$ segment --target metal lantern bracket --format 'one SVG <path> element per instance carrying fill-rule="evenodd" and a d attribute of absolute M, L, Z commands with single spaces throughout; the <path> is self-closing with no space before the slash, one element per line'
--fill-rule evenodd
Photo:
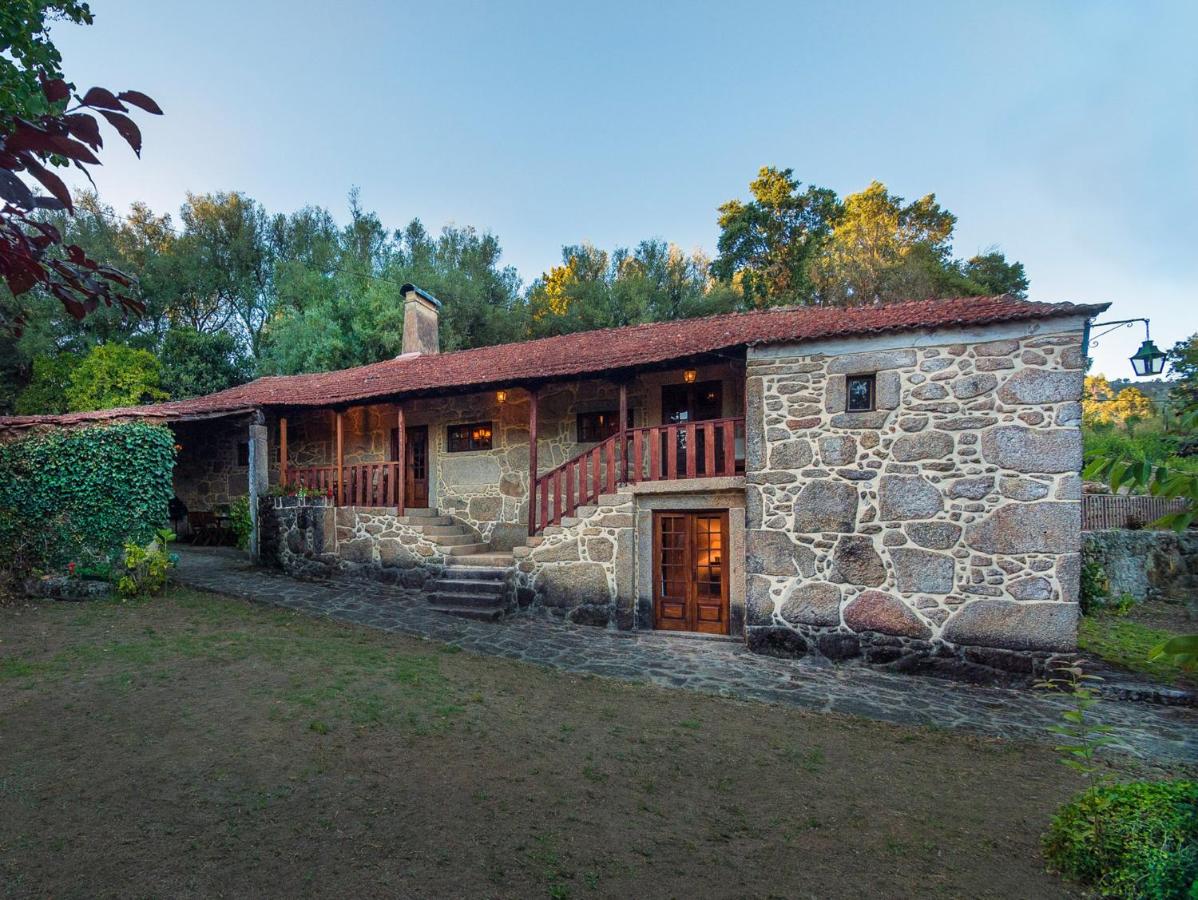
<path fill-rule="evenodd" d="M 1145 327 L 1145 339 L 1138 350 L 1130 359 L 1136 376 L 1158 375 L 1163 372 L 1166 354 L 1159 350 L 1151 339 L 1149 329 L 1149 318 L 1134 318 L 1125 320 L 1114 320 L 1103 322 L 1087 322 L 1084 331 L 1082 353 L 1085 358 L 1089 358 L 1090 347 L 1099 345 L 1098 339 L 1122 327 L 1129 327 L 1141 321 Z M 1092 329 L 1106 327 L 1106 330 L 1096 335 L 1092 334 Z M 1138 362 L 1143 364 L 1145 370 L 1141 372 Z"/>

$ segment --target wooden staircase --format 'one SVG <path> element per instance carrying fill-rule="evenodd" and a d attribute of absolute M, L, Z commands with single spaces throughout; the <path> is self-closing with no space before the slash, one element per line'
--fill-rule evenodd
<path fill-rule="evenodd" d="M 505 612 L 509 576 L 514 562 L 512 552 L 495 551 L 489 543 L 480 541 L 472 528 L 432 509 L 408 509 L 404 511 L 407 524 L 418 528 L 429 541 L 438 545 L 446 555 L 446 564 L 443 574 L 427 588 L 430 598 L 429 608 L 451 615 L 473 619 L 495 621 Z"/>

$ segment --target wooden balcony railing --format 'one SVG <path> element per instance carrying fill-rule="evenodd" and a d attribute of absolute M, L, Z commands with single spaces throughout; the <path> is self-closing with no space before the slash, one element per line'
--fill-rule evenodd
<path fill-rule="evenodd" d="M 600 494 L 614 492 L 618 483 L 687 479 L 736 475 L 743 472 L 744 418 L 737 417 L 673 425 L 654 426 L 630 429 L 625 432 L 623 448 L 618 433 L 535 479 L 530 505 L 530 531 L 535 534 L 549 524 L 558 525 L 563 516 L 573 516 L 579 507 L 594 502 Z M 626 474 L 620 470 L 626 464 Z"/>
<path fill-rule="evenodd" d="M 337 484 L 337 466 L 291 467 L 287 468 L 287 484 L 301 486 L 332 497 L 336 506 L 368 506 L 379 507 L 399 505 L 399 487 L 400 467 L 397 462 L 376 462 L 342 466 L 342 485 Z"/>

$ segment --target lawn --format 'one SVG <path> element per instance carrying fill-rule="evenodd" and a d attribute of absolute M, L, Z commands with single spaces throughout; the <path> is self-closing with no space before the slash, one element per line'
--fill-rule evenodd
<path fill-rule="evenodd" d="M 685 897 L 1072 896 L 1068 886 L 1044 873 L 1037 840 L 1054 808 L 1079 787 L 1050 751 L 939 730 L 903 727 L 561 673 L 195 592 L 176 590 L 155 601 L 129 604 L 41 604 L 0 608 L 0 896 L 282 896 Z"/>
<path fill-rule="evenodd" d="M 1198 632 L 1198 620 L 1183 604 L 1155 601 L 1135 605 L 1123 614 L 1113 611 L 1101 611 L 1082 617 L 1079 623 L 1079 648 L 1084 652 L 1101 659 L 1117 668 L 1144 675 L 1182 687 L 1198 688 L 1198 673 L 1185 672 L 1170 659 L 1164 658 L 1149 660 L 1152 649 L 1174 636 Z"/>

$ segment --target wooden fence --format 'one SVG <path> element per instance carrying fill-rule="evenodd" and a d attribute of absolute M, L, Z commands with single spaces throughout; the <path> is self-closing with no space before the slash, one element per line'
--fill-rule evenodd
<path fill-rule="evenodd" d="M 1151 523 L 1165 515 L 1184 510 L 1187 506 L 1185 500 L 1171 500 L 1153 496 L 1137 495 L 1085 494 L 1082 501 L 1083 515 L 1082 530 L 1091 531 L 1108 529 L 1149 528 Z"/>

